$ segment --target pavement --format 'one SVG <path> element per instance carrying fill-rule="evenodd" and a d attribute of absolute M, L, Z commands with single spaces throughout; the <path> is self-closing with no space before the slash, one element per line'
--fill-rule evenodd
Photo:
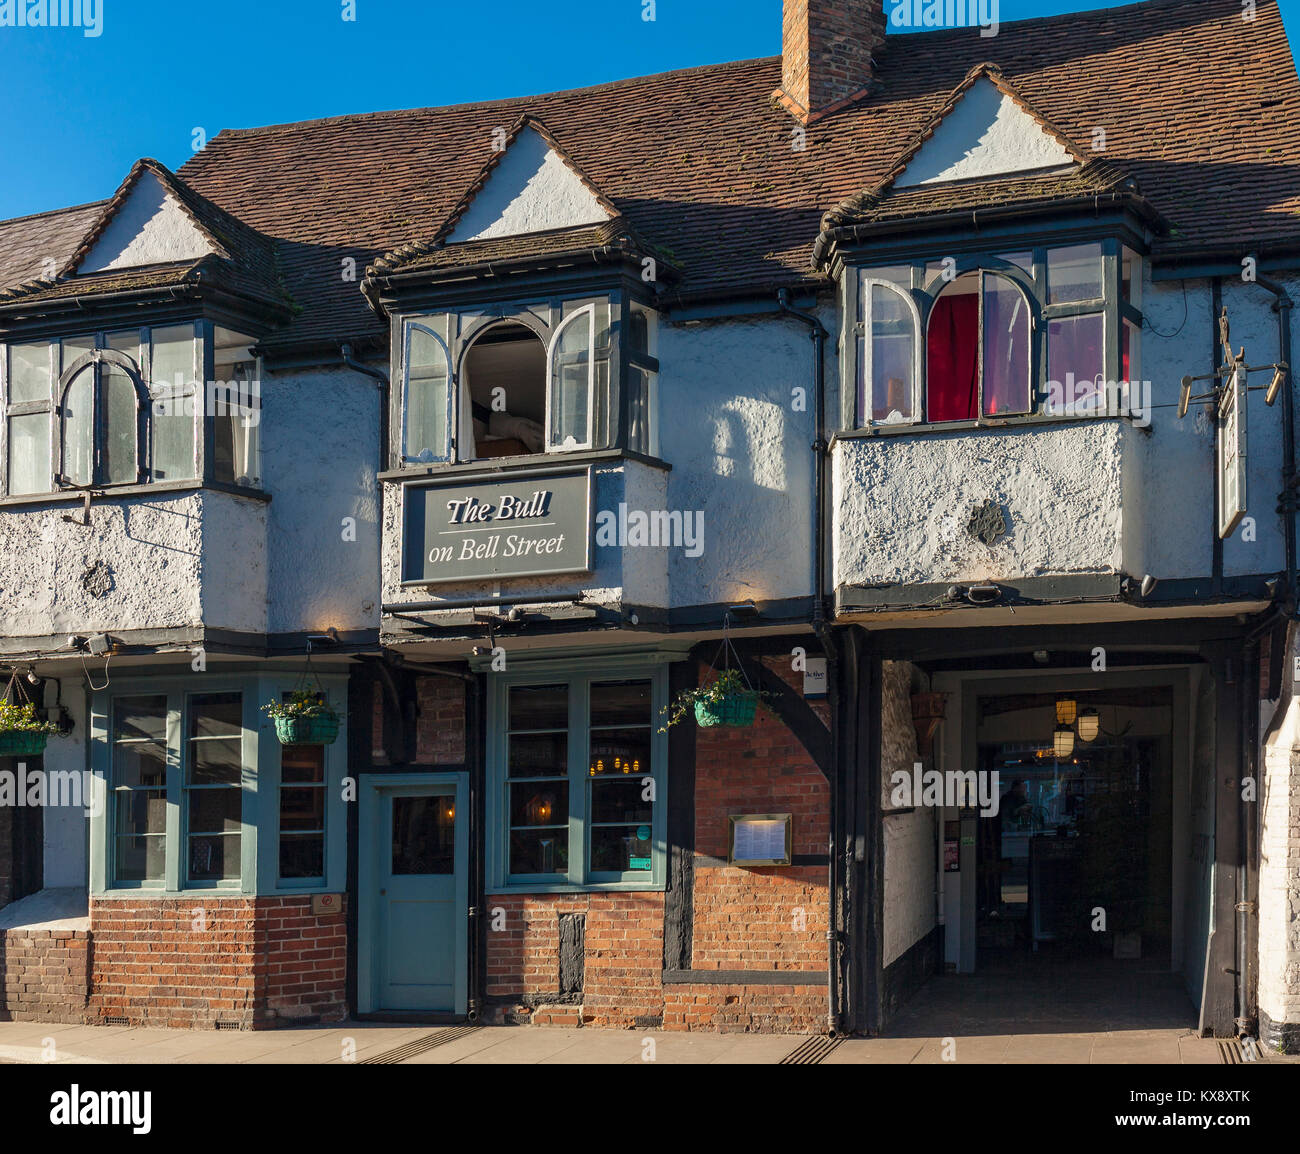
<path fill-rule="evenodd" d="M 256 1032 L 225 1032 L 13 1023 L 0 1023 L 0 1063 L 65 1064 L 338 1064 L 383 1062 L 389 1064 L 608 1064 L 652 1062 L 671 1064 L 778 1064 L 812 1041 L 808 1036 L 631 1031 L 524 1026 L 440 1029 L 436 1027 L 358 1023 Z M 1220 1043 L 1198 1037 L 1185 1028 L 1080 1032 L 968 1034 L 949 1036 L 848 1039 L 818 1046 L 820 1064 L 1219 1064 L 1230 1061 Z"/>

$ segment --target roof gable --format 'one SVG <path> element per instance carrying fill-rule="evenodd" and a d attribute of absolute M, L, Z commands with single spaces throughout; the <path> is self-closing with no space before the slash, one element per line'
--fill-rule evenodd
<path fill-rule="evenodd" d="M 98 235 L 72 271 L 85 274 L 193 261 L 218 252 L 217 246 L 155 172 L 142 167 L 134 176 L 134 183 L 123 198 L 115 199 L 98 226 Z"/>
<path fill-rule="evenodd" d="M 1064 169 L 1079 163 L 1079 157 L 1028 108 L 1011 89 L 996 81 L 983 69 L 969 79 L 906 162 L 893 184 L 899 188 Z"/>
<path fill-rule="evenodd" d="M 502 150 L 493 158 L 453 217 L 446 235 L 447 244 L 475 241 L 599 225 L 613 219 L 618 213 L 591 185 L 541 126 L 527 119 L 518 126 Z"/>

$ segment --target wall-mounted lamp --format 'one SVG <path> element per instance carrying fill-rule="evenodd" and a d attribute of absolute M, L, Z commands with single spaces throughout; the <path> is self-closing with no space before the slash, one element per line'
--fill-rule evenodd
<path fill-rule="evenodd" d="M 1096 740 L 1100 731 L 1100 719 L 1098 709 L 1087 707 L 1079 715 L 1077 725 L 1077 731 L 1080 740 L 1086 743 L 1090 743 Z"/>
<path fill-rule="evenodd" d="M 1056 727 L 1054 734 L 1054 751 L 1057 759 L 1067 759 L 1073 754 L 1075 742 L 1075 734 L 1073 728 L 1068 725 L 1061 724 Z"/>

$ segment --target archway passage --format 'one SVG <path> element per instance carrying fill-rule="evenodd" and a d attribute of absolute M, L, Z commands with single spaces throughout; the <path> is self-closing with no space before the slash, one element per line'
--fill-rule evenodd
<path fill-rule="evenodd" d="M 514 322 L 491 326 L 465 354 L 463 373 L 473 416 L 475 458 L 491 458 L 543 453 L 547 398 L 547 355 L 542 341 L 526 326 Z"/>

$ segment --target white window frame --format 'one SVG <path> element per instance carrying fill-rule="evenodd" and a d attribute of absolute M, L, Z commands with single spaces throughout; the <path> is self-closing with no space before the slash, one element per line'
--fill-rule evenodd
<path fill-rule="evenodd" d="M 863 363 L 856 367 L 865 384 L 866 398 L 858 398 L 856 375 L 853 382 L 855 406 L 864 399 L 863 411 L 856 414 L 859 427 L 888 427 L 919 424 L 922 420 L 922 327 L 921 311 L 911 293 L 893 282 L 880 278 L 872 277 L 868 274 L 859 277 L 858 293 L 863 319 Z M 896 422 L 874 420 L 874 387 L 872 294 L 875 287 L 891 291 L 905 301 L 911 315 L 913 326 L 913 369 L 911 418 Z"/>
<path fill-rule="evenodd" d="M 547 350 L 546 414 L 544 450 L 546 454 L 561 453 L 592 449 L 594 443 L 596 344 L 596 305 L 592 303 L 582 307 L 561 321 L 556 328 Z M 587 424 L 585 440 L 581 444 L 569 445 L 553 445 L 553 423 L 555 411 L 555 396 L 554 389 L 557 367 L 555 359 L 560 343 L 571 326 L 586 316 L 588 325 L 587 402 Z"/>
<path fill-rule="evenodd" d="M 457 457 L 459 448 L 453 418 L 458 412 L 456 401 L 459 374 L 456 372 L 448 342 L 429 325 L 419 321 L 407 320 L 403 331 L 401 379 L 402 384 L 401 423 L 398 458 L 401 467 L 452 463 Z M 437 343 L 443 354 L 447 370 L 446 455 L 427 462 L 407 456 L 411 390 L 410 369 L 410 353 L 412 334 L 418 330 L 433 338 Z"/>

